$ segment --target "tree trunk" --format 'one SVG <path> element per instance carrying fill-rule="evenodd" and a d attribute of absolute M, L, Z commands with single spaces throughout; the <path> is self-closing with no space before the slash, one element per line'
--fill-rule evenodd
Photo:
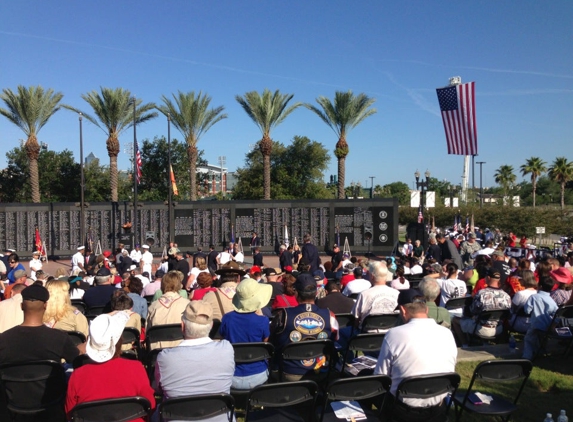
<path fill-rule="evenodd" d="M 196 164 L 198 151 L 196 145 L 189 145 L 187 151 L 189 160 L 190 168 L 190 201 L 197 201 L 197 196 L 196 173 Z"/>
<path fill-rule="evenodd" d="M 565 182 L 561 182 L 561 209 L 563 210 L 565 207 L 564 199 L 565 189 Z"/>
<path fill-rule="evenodd" d="M 533 181 L 532 179 L 532 184 L 533 192 L 532 190 L 533 196 L 533 208 L 537 207 L 536 206 L 536 185 L 537 181 L 534 179 Z"/>
<path fill-rule="evenodd" d="M 27 140 L 25 145 L 25 149 L 27 156 L 29 160 L 29 166 L 32 202 L 39 203 L 41 199 L 39 184 L 38 158 L 40 153 L 40 147 L 38 143 L 35 135 L 31 135 Z"/>
<path fill-rule="evenodd" d="M 348 154 L 349 150 L 348 144 L 346 142 L 344 133 L 342 133 L 336 145 L 334 153 L 338 160 L 338 199 L 344 199 L 346 195 L 345 194 L 345 159 Z"/>
<path fill-rule="evenodd" d="M 118 138 L 116 133 L 111 133 L 106 143 L 107 145 L 108 154 L 110 158 L 110 176 L 111 198 L 111 202 L 118 202 L 118 178 L 117 157 L 120 150 L 120 146 Z"/>
<path fill-rule="evenodd" d="M 267 200 L 271 199 L 271 185 L 270 181 L 271 177 L 270 166 L 271 168 L 271 163 L 270 159 L 272 150 L 272 141 L 268 134 L 264 134 L 262 140 L 260 141 L 259 148 L 263 156 L 263 186 L 264 194 L 263 199 Z"/>

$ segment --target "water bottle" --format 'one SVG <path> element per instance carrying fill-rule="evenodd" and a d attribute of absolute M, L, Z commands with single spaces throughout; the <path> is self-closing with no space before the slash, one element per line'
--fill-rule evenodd
<path fill-rule="evenodd" d="M 560 413 L 559 418 L 558 416 L 557 422 L 568 422 L 568 417 L 566 416 L 566 412 L 565 410 L 561 410 Z"/>
<path fill-rule="evenodd" d="M 552 415 L 551 413 L 547 413 L 546 415 L 546 419 L 545 417 L 544 422 L 554 422 L 554 418 L 553 420 Z"/>
<path fill-rule="evenodd" d="M 514 336 L 512 335 L 510 335 L 509 342 L 509 349 L 511 354 L 515 354 L 516 352 L 516 340 Z"/>

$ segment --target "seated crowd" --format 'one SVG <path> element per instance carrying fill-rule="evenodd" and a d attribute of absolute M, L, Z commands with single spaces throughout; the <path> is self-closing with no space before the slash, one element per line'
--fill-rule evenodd
<path fill-rule="evenodd" d="M 342 253 L 336 244 L 328 253 L 332 259 L 322 265 L 306 235 L 302 253 L 295 255 L 292 247 L 280 246 L 280 268 L 264 267 L 262 254 L 249 270 L 233 259 L 235 248 L 229 244 L 223 265 L 218 254 L 182 254 L 175 245 L 153 275 L 142 254 L 117 250 L 115 267 L 111 252 L 87 266 L 88 259 L 76 261 L 77 267 L 72 276 L 50 277 L 39 268 L 31 280 L 23 267 L 13 271 L 0 305 L 0 365 L 49 359 L 64 363 L 70 371 L 76 357 L 87 354 L 90 361 L 75 369 L 69 379 L 64 408 L 68 418 L 77 404 L 101 399 L 132 396 L 146 397 L 155 409 L 158 395 L 165 399 L 183 396 L 246 390 L 278 379 L 278 360 L 235 364 L 233 343 L 271 342 L 277 357 L 288 344 L 309 340 L 333 340 L 341 356 L 333 361 L 323 357 L 301 361 L 286 361 L 281 367 L 282 382 L 311 379 L 321 382 L 330 365 L 345 368 L 344 353 L 351 339 L 361 332 L 384 333 L 374 372 L 391 376 L 390 407 L 398 385 L 405 377 L 455 371 L 458 347 L 467 347 L 473 334 L 489 337 L 500 336 L 510 328 L 525 335 L 523 357 L 532 360 L 540 350 L 540 341 L 559 305 L 571 305 L 573 252 L 567 267 L 552 258 L 533 263 L 527 259 L 512 263 L 501 248 L 482 255 L 471 232 L 459 248 L 443 235 L 431 236 L 429 249 L 424 253 L 419 241 L 406 243 L 400 258 L 365 261 Z M 151 343 L 141 355 L 149 355 L 155 350 L 154 367 L 146 369 L 136 351 L 144 349 L 145 331 L 168 324 L 180 324 L 181 338 Z M 392 326 L 373 329 L 366 321 L 374 315 L 394 315 Z M 399 406 L 433 409 L 443 398 L 409 400 Z M 135 344 L 124 344 L 121 337 L 126 327 L 134 328 L 141 334 Z M 74 343 L 66 331 L 84 334 L 86 342 Z M 352 315 L 354 324 L 340 326 L 337 317 Z M 86 314 L 72 305 L 72 300 L 81 300 L 87 308 Z M 491 311 L 507 311 L 508 319 L 493 318 Z M 449 300 L 466 299 L 454 307 L 448 306 Z M 215 267 L 208 265 L 215 258 Z"/>

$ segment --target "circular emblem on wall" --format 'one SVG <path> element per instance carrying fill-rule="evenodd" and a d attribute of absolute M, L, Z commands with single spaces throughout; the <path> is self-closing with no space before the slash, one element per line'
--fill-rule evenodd
<path fill-rule="evenodd" d="M 380 223 L 379 226 L 380 230 L 385 231 L 388 229 L 388 224 L 384 222 Z"/>
<path fill-rule="evenodd" d="M 380 211 L 379 213 L 379 217 L 383 219 L 387 218 L 388 215 L 386 211 Z"/>
<path fill-rule="evenodd" d="M 387 242 L 388 240 L 388 236 L 384 234 L 382 234 L 379 236 L 379 240 L 383 243 Z"/>
<path fill-rule="evenodd" d="M 323 330 L 325 326 L 325 322 L 323 318 L 319 315 L 313 312 L 303 312 L 295 317 L 293 322 L 296 330 L 304 335 L 315 335 L 319 333 Z"/>

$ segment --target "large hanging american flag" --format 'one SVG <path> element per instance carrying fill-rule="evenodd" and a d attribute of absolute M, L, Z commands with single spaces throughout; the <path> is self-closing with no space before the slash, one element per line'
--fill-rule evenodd
<path fill-rule="evenodd" d="M 475 101 L 475 82 L 469 83 L 456 85 L 437 89 L 437 93 L 447 141 L 448 154 L 461 155 L 478 155 L 477 140 L 477 131 Z"/>
<path fill-rule="evenodd" d="M 136 180 L 137 184 L 140 184 L 142 175 L 142 163 L 141 154 L 137 142 L 136 144 L 136 159 L 135 166 Z"/>

